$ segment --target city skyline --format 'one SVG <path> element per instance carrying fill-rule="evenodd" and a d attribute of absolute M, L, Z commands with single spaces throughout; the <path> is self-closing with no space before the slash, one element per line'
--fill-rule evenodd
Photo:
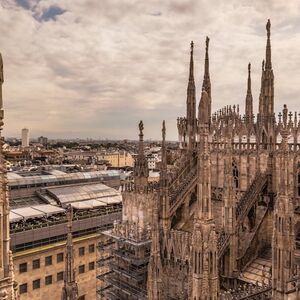
<path fill-rule="evenodd" d="M 227 104 L 239 104 L 243 112 L 246 92 L 248 62 L 252 63 L 252 89 L 255 114 L 257 110 L 262 60 L 265 55 L 265 33 L 264 26 L 266 18 L 272 19 L 272 46 L 275 80 L 275 111 L 280 111 L 285 102 L 291 110 L 296 110 L 300 59 L 298 48 L 300 44 L 298 13 L 299 7 L 298 1 L 265 1 L 243 1 L 241 6 L 239 1 L 209 1 L 173 1 L 162 4 L 158 1 L 151 1 L 146 4 L 139 1 L 118 1 L 112 5 L 107 1 L 72 1 L 65 1 L 5 0 L 0 2 L 0 42 L 4 65 L 4 79 L 3 92 L 5 112 L 5 136 L 19 136 L 22 127 L 30 128 L 30 136 L 35 137 L 42 135 L 52 138 L 87 138 L 136 139 L 136 127 L 141 118 L 145 122 L 145 138 L 160 139 L 160 121 L 166 120 L 168 140 L 177 140 L 176 117 L 182 116 L 185 106 L 188 77 L 189 45 L 192 39 L 195 44 L 195 76 L 198 106 L 202 82 L 206 34 L 210 37 L 210 70 L 212 86 L 213 112 Z"/>

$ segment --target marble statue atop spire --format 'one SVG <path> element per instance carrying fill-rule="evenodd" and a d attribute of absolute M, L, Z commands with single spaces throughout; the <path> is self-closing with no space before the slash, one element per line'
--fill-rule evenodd
<path fill-rule="evenodd" d="M 266 55 L 266 66 L 265 64 L 266 69 L 272 69 L 271 54 L 271 46 L 270 37 L 271 33 L 270 28 L 271 30 L 271 23 L 269 18 L 266 25 L 267 34 L 267 38 Z"/>
<path fill-rule="evenodd" d="M 149 174 L 148 163 L 144 153 L 144 143 L 143 139 L 144 133 L 143 135 L 144 126 L 142 120 L 141 120 L 138 125 L 139 129 L 139 140 L 138 153 L 137 157 L 135 161 L 134 170 L 134 179 L 135 187 L 142 190 L 143 189 L 147 186 Z"/>

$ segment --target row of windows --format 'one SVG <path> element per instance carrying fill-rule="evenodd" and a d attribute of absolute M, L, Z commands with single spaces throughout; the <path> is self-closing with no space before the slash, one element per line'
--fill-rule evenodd
<path fill-rule="evenodd" d="M 28 291 L 28 284 L 26 283 L 24 283 L 19 285 L 19 293 L 22 294 L 27 293 Z M 32 288 L 33 290 L 38 289 L 41 287 L 41 278 L 32 281 Z M 45 285 L 51 285 L 53 282 L 53 275 L 49 275 L 45 277 L 44 282 L 45 280 Z M 64 278 L 64 273 L 63 271 L 56 273 L 56 281 L 58 282 L 63 280 Z M 78 273 L 80 274 L 85 273 L 85 265 L 80 265 L 78 268 Z M 95 269 L 95 262 L 90 262 L 88 265 L 88 270 L 90 271 Z"/>
<path fill-rule="evenodd" d="M 38 289 L 41 287 L 41 279 L 37 279 L 32 281 L 32 288 L 33 290 Z M 26 283 L 19 285 L 19 292 L 20 294 L 27 293 L 28 291 L 28 284 Z M 53 283 L 53 275 L 49 275 L 45 277 L 45 285 L 49 285 Z M 64 271 L 57 273 L 56 278 L 57 282 L 62 281 L 64 277 Z"/>
<path fill-rule="evenodd" d="M 28 263 L 26 262 L 19 264 L 19 273 L 23 273 L 28 271 Z M 32 269 L 39 269 L 40 267 L 40 259 L 36 259 L 32 261 Z M 63 252 L 56 254 L 56 262 L 59 263 L 64 261 L 64 254 Z M 45 257 L 45 266 L 49 266 L 53 264 L 52 256 L 49 256 Z M 85 247 L 80 247 L 78 250 L 79 257 L 80 256 L 84 256 L 85 254 Z M 95 251 L 95 244 L 92 244 L 88 246 L 88 249 L 89 253 L 94 253 Z"/>

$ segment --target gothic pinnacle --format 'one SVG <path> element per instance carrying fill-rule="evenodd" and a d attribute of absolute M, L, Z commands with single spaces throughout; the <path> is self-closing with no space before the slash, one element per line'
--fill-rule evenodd
<path fill-rule="evenodd" d="M 209 37 L 206 37 L 206 46 L 205 50 L 206 48 L 205 53 L 205 68 L 204 79 L 205 81 L 205 77 L 208 78 L 209 78 L 209 58 L 208 54 L 209 44 L 209 39 L 210 41 Z"/>
<path fill-rule="evenodd" d="M 143 139 L 144 133 L 143 135 L 144 126 L 142 121 L 140 121 L 138 126 L 139 128 L 139 138 L 138 153 L 134 166 L 134 178 L 135 186 L 139 189 L 143 189 L 146 187 L 148 180 L 149 173 L 147 160 L 144 153 L 144 144 Z"/>
<path fill-rule="evenodd" d="M 194 45 L 193 41 L 191 41 L 190 48 L 190 62 L 189 77 L 189 81 L 194 81 L 194 68 L 193 55 L 193 51 Z"/>
<path fill-rule="evenodd" d="M 247 94 L 250 93 L 251 93 L 251 63 L 249 63 L 248 66 L 248 79 L 247 90 Z"/>
<path fill-rule="evenodd" d="M 270 19 L 268 19 L 266 26 L 267 34 L 267 38 L 266 55 L 266 61 L 265 68 L 268 69 L 272 69 L 271 56 L 271 49 L 270 34 L 271 36 L 270 30 L 271 26 Z"/>
<path fill-rule="evenodd" d="M 202 87 L 202 90 L 204 90 L 207 92 L 209 100 L 209 117 L 211 114 L 211 86 L 209 70 L 209 56 L 208 52 L 209 48 L 209 42 L 210 40 L 208 36 L 206 38 L 205 57 L 204 75 Z"/>
<path fill-rule="evenodd" d="M 165 142 L 166 133 L 165 120 L 163 120 L 162 127 L 162 140 L 164 144 Z"/>
<path fill-rule="evenodd" d="M 140 120 L 138 127 L 139 125 L 139 155 L 143 155 L 144 154 L 143 151 L 144 153 L 143 144 L 143 133 L 144 127 L 142 119 L 141 122 Z"/>

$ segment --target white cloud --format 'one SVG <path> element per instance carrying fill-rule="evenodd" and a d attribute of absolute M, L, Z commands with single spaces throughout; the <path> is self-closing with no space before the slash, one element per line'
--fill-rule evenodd
<path fill-rule="evenodd" d="M 272 1 L 246 0 L 220 1 L 175 0 L 170 1 L 96 0 L 0 0 L 0 47 L 5 65 L 5 82 L 3 89 L 6 116 L 5 134 L 17 136 L 24 125 L 31 129 L 31 135 L 95 137 L 133 138 L 137 136 L 136 125 L 141 118 L 145 121 L 146 137 L 160 138 L 161 120 L 166 119 L 169 138 L 176 139 L 176 117 L 184 115 L 188 69 L 190 39 L 195 41 L 195 74 L 198 98 L 202 81 L 205 36 L 210 35 L 210 61 L 212 85 L 213 108 L 217 109 L 226 104 L 238 103 L 243 107 L 246 90 L 247 64 L 250 60 L 252 64 L 253 96 L 257 107 L 260 78 L 261 61 L 264 57 L 266 37 L 265 26 L 267 18 L 272 18 L 272 50 L 275 79 L 275 106 L 278 111 L 285 102 L 292 109 L 297 109 L 297 101 L 300 58 L 298 51 L 300 43 L 299 1 Z"/>

